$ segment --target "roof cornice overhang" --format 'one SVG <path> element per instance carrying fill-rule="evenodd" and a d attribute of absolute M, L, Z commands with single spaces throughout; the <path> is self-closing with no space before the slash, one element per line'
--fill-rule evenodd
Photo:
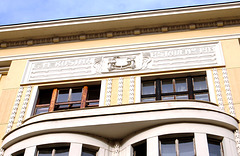
<path fill-rule="evenodd" d="M 23 40 L 60 36 L 75 34 L 86 34 L 91 33 L 110 32 L 114 31 L 153 27 L 177 25 L 195 23 L 202 23 L 212 21 L 217 21 L 233 19 L 240 19 L 240 2 L 235 2 L 233 3 L 227 3 L 219 4 L 188 7 L 158 10 L 117 14 L 109 15 L 78 18 L 59 20 L 40 22 L 13 25 L 1 26 L 0 29 L 0 43 L 19 40 Z"/>

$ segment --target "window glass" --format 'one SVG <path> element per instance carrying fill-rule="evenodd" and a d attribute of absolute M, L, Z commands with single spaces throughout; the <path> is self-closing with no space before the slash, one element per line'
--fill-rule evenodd
<path fill-rule="evenodd" d="M 193 139 L 192 138 L 190 139 L 179 139 L 179 152 L 180 156 L 195 156 L 194 153 Z"/>
<path fill-rule="evenodd" d="M 182 78 L 178 79 L 175 79 L 175 82 L 176 92 L 180 92 L 187 91 L 187 85 L 186 78 Z"/>
<path fill-rule="evenodd" d="M 142 98 L 141 101 L 144 102 L 149 102 L 156 101 L 156 98 L 154 97 L 151 97 L 147 98 Z"/>
<path fill-rule="evenodd" d="M 161 143 L 161 155 L 164 156 L 176 156 L 175 140 L 162 140 Z"/>
<path fill-rule="evenodd" d="M 69 147 L 57 147 L 59 148 L 55 148 L 55 156 L 68 156 L 69 154 Z"/>
<path fill-rule="evenodd" d="M 149 81 L 142 83 L 142 95 L 155 94 L 155 82 L 153 81 Z"/>
<path fill-rule="evenodd" d="M 52 156 L 53 149 L 45 148 L 41 149 L 40 149 L 38 153 L 38 156 Z"/>
<path fill-rule="evenodd" d="M 162 80 L 162 93 L 169 93 L 173 92 L 173 86 L 172 79 L 168 80 Z"/>
<path fill-rule="evenodd" d="M 209 98 L 208 93 L 197 93 L 199 94 L 195 94 L 195 98 L 196 100 L 209 101 Z"/>
<path fill-rule="evenodd" d="M 71 97 L 71 101 L 81 101 L 82 93 L 82 88 L 78 88 L 80 89 L 72 89 Z"/>
<path fill-rule="evenodd" d="M 183 100 L 188 99 L 188 95 L 176 95 L 176 99 L 181 100 Z"/>
<path fill-rule="evenodd" d="M 40 99 L 39 97 L 39 104 L 50 104 L 52 93 L 53 90 L 51 89 L 49 90 L 40 90 L 39 95 Z"/>
<path fill-rule="evenodd" d="M 48 112 L 49 108 L 50 107 L 39 107 L 37 108 L 36 109 L 35 115 L 36 114 L 40 114 Z"/>
<path fill-rule="evenodd" d="M 81 156 L 96 156 L 96 151 L 91 149 L 86 148 L 82 148 L 82 152 Z"/>
<path fill-rule="evenodd" d="M 67 102 L 68 101 L 69 93 L 69 89 L 62 89 L 64 90 L 60 89 L 58 93 L 57 101 L 58 103 L 63 102 Z"/>
<path fill-rule="evenodd" d="M 206 80 L 204 76 L 200 77 L 195 77 L 193 78 L 194 86 L 194 90 L 206 90 L 207 89 L 207 85 Z"/>
<path fill-rule="evenodd" d="M 217 140 L 209 139 L 208 140 L 208 144 L 209 152 L 209 156 L 221 156 L 221 142 Z"/>
<path fill-rule="evenodd" d="M 98 86 L 89 86 L 88 89 L 88 100 L 95 100 L 99 99 L 100 93 L 100 87 Z"/>
<path fill-rule="evenodd" d="M 173 95 L 171 96 L 162 96 L 162 100 L 174 100 L 174 96 Z"/>
<path fill-rule="evenodd" d="M 147 154 L 147 146 L 146 141 L 145 141 L 141 143 L 136 145 L 134 147 L 133 146 L 134 156 L 146 156 Z"/>

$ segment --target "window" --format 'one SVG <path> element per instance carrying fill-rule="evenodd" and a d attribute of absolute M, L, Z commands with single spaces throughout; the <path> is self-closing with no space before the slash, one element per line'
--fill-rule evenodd
<path fill-rule="evenodd" d="M 208 138 L 208 142 L 209 156 L 223 156 L 223 148 L 222 143 L 221 141 L 216 139 Z"/>
<path fill-rule="evenodd" d="M 133 156 L 146 156 L 147 154 L 147 145 L 145 139 L 144 141 L 137 143 L 134 145 L 133 146 Z"/>
<path fill-rule="evenodd" d="M 44 145 L 46 146 L 38 147 L 37 156 L 68 156 L 69 154 L 69 145 L 57 145 L 56 147 L 52 147 L 52 145 Z"/>
<path fill-rule="evenodd" d="M 24 156 L 24 154 L 25 150 L 22 150 L 17 152 L 13 154 L 11 155 L 13 156 Z"/>
<path fill-rule="evenodd" d="M 82 153 L 81 156 L 96 156 L 97 150 L 83 147 L 82 149 Z"/>
<path fill-rule="evenodd" d="M 159 152 L 161 156 L 195 156 L 196 154 L 195 155 L 194 145 L 194 141 L 193 137 L 183 137 L 177 138 L 171 137 L 169 138 L 160 138 L 159 141 Z"/>
<path fill-rule="evenodd" d="M 198 100 L 209 101 L 208 87 L 207 86 L 206 76 L 189 76 L 187 77 L 174 78 L 166 79 L 158 79 L 154 80 L 142 81 L 142 90 L 141 101 L 143 102 L 147 102 L 159 100 L 168 100 L 189 99 L 194 99 Z"/>
<path fill-rule="evenodd" d="M 57 110 L 71 109 L 78 108 L 93 107 L 98 106 L 99 102 L 100 89 L 100 85 L 93 85 L 91 86 L 74 87 L 70 88 L 58 88 L 52 89 L 40 90 L 39 95 L 38 101 L 35 108 L 35 114 L 39 114 L 47 112 L 51 112 Z"/>

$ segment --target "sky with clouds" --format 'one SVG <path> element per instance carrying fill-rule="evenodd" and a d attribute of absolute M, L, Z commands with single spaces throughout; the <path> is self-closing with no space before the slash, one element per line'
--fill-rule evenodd
<path fill-rule="evenodd" d="M 31 22 L 52 20 L 70 18 L 92 16 L 121 13 L 139 11 L 150 10 L 171 8 L 189 6 L 208 4 L 221 3 L 238 1 L 240 0 L 0 0 L 0 25 L 6 25 Z"/>

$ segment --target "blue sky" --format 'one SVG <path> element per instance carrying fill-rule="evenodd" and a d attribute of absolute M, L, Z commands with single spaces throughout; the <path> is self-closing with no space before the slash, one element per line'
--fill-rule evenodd
<path fill-rule="evenodd" d="M 91 16 L 111 14 L 121 13 L 128 12 L 150 10 L 161 9 L 188 6 L 208 4 L 221 3 L 237 1 L 240 0 L 0 0 L 0 25 L 5 25 L 23 23 L 31 22 L 52 20 L 70 18 Z"/>

